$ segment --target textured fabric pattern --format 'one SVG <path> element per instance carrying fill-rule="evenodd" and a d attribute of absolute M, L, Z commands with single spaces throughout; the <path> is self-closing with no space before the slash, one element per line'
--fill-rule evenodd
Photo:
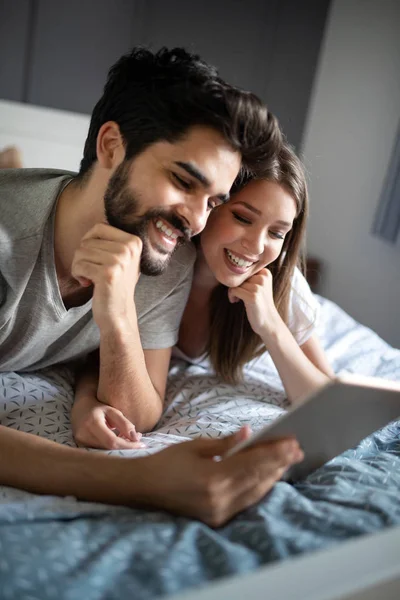
<path fill-rule="evenodd" d="M 366 439 L 357 447 L 338 457 L 295 486 L 280 481 L 261 503 L 239 515 L 223 528 L 213 530 L 200 523 L 157 511 L 134 510 L 80 502 L 72 498 L 42 497 L 8 488 L 0 488 L 0 585 L 2 598 L 25 598 L 46 600 L 57 596 L 70 599 L 120 598 L 124 595 L 140 600 L 175 593 L 191 586 L 199 586 L 219 577 L 247 572 L 262 564 L 304 552 L 319 549 L 346 539 L 400 523 L 400 423 L 394 423 Z M 204 367 L 176 361 L 171 368 L 166 409 L 156 432 L 145 436 L 149 448 L 135 455 L 156 451 L 168 444 L 202 435 L 222 436 L 247 422 L 256 430 L 280 414 L 287 407 L 282 386 L 269 357 L 265 354 L 248 367 L 244 384 L 235 388 L 222 384 Z M 50 369 L 38 374 L 0 374 L 0 418 L 2 424 L 43 435 L 73 446 L 69 422 L 69 412 L 72 399 L 72 376 L 66 369 Z M 359 325 L 332 303 L 321 299 L 321 318 L 318 332 L 336 371 L 374 375 L 400 381 L 400 351 L 392 349 L 371 331 Z"/>

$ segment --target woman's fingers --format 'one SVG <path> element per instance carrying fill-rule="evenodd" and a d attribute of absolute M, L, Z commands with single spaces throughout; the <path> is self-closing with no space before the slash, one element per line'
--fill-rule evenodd
<path fill-rule="evenodd" d="M 124 416 L 121 411 L 110 407 L 105 411 L 106 422 L 109 428 L 117 430 L 119 435 L 130 441 L 135 442 L 139 442 L 142 436 L 142 434 L 136 431 L 135 425 Z"/>
<path fill-rule="evenodd" d="M 75 434 L 75 438 L 79 446 L 101 449 L 111 450 L 126 449 L 137 449 L 146 447 L 146 445 L 140 441 L 141 435 L 137 433 L 133 424 L 129 421 L 116 408 L 106 406 L 98 407 L 92 411 L 88 418 L 81 422 L 79 429 Z"/>

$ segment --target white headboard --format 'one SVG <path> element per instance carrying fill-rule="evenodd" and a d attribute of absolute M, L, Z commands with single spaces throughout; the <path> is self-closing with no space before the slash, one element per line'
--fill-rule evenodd
<path fill-rule="evenodd" d="M 90 116 L 64 111 L 34 106 L 22 103 L 0 100 L 0 150 L 7 146 L 14 145 L 21 151 L 23 166 L 29 168 L 46 167 L 77 171 L 81 160 L 90 120 Z"/>

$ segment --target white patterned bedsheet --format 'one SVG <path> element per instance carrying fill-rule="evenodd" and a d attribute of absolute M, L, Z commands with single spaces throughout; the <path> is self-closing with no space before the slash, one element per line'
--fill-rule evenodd
<path fill-rule="evenodd" d="M 180 360 L 174 360 L 170 369 L 165 411 L 155 431 L 143 437 L 147 447 L 143 450 L 115 452 L 127 456 L 141 456 L 160 450 L 168 445 L 201 436 L 218 437 L 234 431 L 244 424 L 249 424 L 255 431 L 281 414 L 288 406 L 280 379 L 268 353 L 246 366 L 244 382 L 236 387 L 221 383 L 211 372 L 207 362 L 200 365 L 190 365 Z M 0 424 L 33 433 L 64 444 L 74 446 L 69 417 L 73 398 L 73 375 L 66 367 L 56 367 L 37 373 L 0 373 Z M 319 297 L 321 305 L 321 317 L 318 332 L 329 359 L 337 373 L 349 372 L 400 380 L 400 350 L 393 349 L 370 330 L 359 324 L 332 302 Z M 0 502 L 6 503 L 26 499 L 33 495 L 6 487 L 0 487 Z"/>

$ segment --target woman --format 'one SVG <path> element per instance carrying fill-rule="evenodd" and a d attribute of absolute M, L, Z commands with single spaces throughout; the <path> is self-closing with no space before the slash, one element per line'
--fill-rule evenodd
<path fill-rule="evenodd" d="M 177 355 L 196 362 L 208 354 L 217 374 L 228 383 L 237 382 L 246 363 L 267 350 L 275 363 L 290 401 L 294 401 L 324 384 L 333 374 L 314 331 L 319 306 L 296 264 L 301 264 L 301 249 L 308 209 L 307 187 L 301 162 L 287 144 L 261 178 L 242 184 L 231 200 L 213 211 L 198 242 L 198 256 L 195 267 L 192 288 L 181 324 Z"/>
<path fill-rule="evenodd" d="M 266 171 L 256 179 L 243 181 L 229 202 L 213 210 L 206 227 L 197 241 L 198 252 L 191 291 L 181 324 L 178 346 L 173 353 L 195 363 L 209 356 L 216 373 L 224 380 L 233 384 L 240 378 L 243 366 L 253 358 L 268 350 L 279 372 L 288 397 L 291 402 L 323 385 L 333 374 L 314 332 L 318 309 L 318 304 L 296 264 L 301 264 L 300 255 L 308 207 L 307 187 L 301 163 L 291 148 L 285 145 Z M 74 436 L 83 445 L 108 449 L 110 437 L 105 420 L 86 418 L 85 409 L 73 418 Z M 141 434 L 136 432 L 134 426 L 119 411 L 110 407 L 123 447 L 140 447 Z"/>

